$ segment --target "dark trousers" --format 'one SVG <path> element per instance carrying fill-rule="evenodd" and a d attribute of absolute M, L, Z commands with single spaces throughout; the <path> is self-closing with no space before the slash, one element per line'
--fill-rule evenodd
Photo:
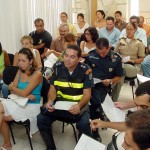
<path fill-rule="evenodd" d="M 91 103 L 90 110 L 90 115 L 91 119 L 96 119 L 100 118 L 103 119 L 103 110 L 101 106 L 101 103 L 103 103 L 107 94 L 109 94 L 111 92 L 111 88 L 112 87 L 108 86 L 107 87 L 100 83 L 101 84 L 96 84 L 92 89 L 92 96 L 90 102 Z"/>
<path fill-rule="evenodd" d="M 53 137 L 51 126 L 54 121 L 59 120 L 65 122 L 67 118 L 63 118 L 63 116 L 68 116 L 68 111 L 63 111 L 61 112 L 61 116 L 60 116 L 56 114 L 60 114 L 60 110 L 55 110 L 55 111 L 51 113 L 49 111 L 49 114 L 44 114 L 40 113 L 37 117 L 37 125 L 44 140 L 46 144 L 48 150 L 49 149 L 56 149 L 56 148 Z M 76 126 L 79 131 L 79 137 L 80 137 L 82 133 L 87 134 L 85 135 L 91 136 L 91 131 L 89 122 L 90 116 L 88 111 L 85 111 L 80 117 L 79 121 L 76 122 Z M 72 119 L 75 116 L 71 114 L 73 116 Z"/>

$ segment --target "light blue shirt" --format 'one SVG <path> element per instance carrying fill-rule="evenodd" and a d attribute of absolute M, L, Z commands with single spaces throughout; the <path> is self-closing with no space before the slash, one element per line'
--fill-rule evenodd
<path fill-rule="evenodd" d="M 99 38 L 102 38 L 103 37 L 108 39 L 110 46 L 113 46 L 115 48 L 119 40 L 120 32 L 120 30 L 115 27 L 113 29 L 111 32 L 108 31 L 106 27 L 104 27 L 100 29 L 99 32 Z"/>
<path fill-rule="evenodd" d="M 135 33 L 134 32 L 134 37 L 137 39 L 141 40 L 146 48 L 147 46 L 147 38 L 146 33 L 144 29 L 138 27 Z M 126 37 L 126 29 L 123 29 L 120 35 L 120 38 L 125 37 Z"/>

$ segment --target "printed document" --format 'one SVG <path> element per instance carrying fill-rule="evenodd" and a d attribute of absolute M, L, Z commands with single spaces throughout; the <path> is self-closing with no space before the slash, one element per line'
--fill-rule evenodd
<path fill-rule="evenodd" d="M 73 104 L 74 105 L 78 103 L 78 102 L 62 101 L 57 101 L 54 106 L 56 108 L 54 109 L 65 110 L 69 110 Z"/>
<path fill-rule="evenodd" d="M 107 94 L 105 99 L 103 103 L 102 102 L 102 106 L 103 110 L 108 118 L 111 122 L 120 122 L 125 121 L 125 113 L 122 109 L 121 111 L 120 109 L 115 107 L 113 102 L 110 96 Z"/>
<path fill-rule="evenodd" d="M 99 142 L 89 137 L 84 134 L 82 134 L 82 137 L 81 135 L 80 139 L 77 144 L 75 148 L 73 149 L 76 150 L 105 150 L 105 148 L 106 146 Z"/>
<path fill-rule="evenodd" d="M 125 56 L 127 57 L 123 57 L 122 59 L 124 63 L 128 62 L 130 60 L 130 56 Z"/>
<path fill-rule="evenodd" d="M 137 74 L 137 76 L 138 80 L 142 83 L 150 80 L 150 78 L 144 76 L 139 74 Z"/>
<path fill-rule="evenodd" d="M 94 84 L 100 83 L 101 81 L 101 79 L 95 78 L 93 78 L 94 82 Z"/>
<path fill-rule="evenodd" d="M 47 67 L 52 68 L 54 64 L 54 62 L 55 64 L 58 58 L 52 53 L 51 53 L 44 62 L 44 67 Z"/>

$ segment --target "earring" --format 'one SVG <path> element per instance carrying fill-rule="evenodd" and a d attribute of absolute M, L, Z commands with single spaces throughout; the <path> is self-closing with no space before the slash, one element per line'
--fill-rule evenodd
<path fill-rule="evenodd" d="M 30 68 L 32 68 L 32 64 L 30 64 Z"/>

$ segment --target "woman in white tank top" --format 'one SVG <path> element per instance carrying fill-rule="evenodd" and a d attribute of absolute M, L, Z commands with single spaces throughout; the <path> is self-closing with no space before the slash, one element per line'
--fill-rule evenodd
<path fill-rule="evenodd" d="M 83 40 L 80 44 L 80 47 L 82 51 L 82 57 L 87 57 L 89 51 L 90 52 L 92 50 L 96 49 L 96 48 L 95 44 L 97 39 L 98 39 L 98 33 L 96 29 L 97 28 L 91 27 L 87 27 L 89 28 L 85 29 L 84 34 L 84 42 Z"/>

